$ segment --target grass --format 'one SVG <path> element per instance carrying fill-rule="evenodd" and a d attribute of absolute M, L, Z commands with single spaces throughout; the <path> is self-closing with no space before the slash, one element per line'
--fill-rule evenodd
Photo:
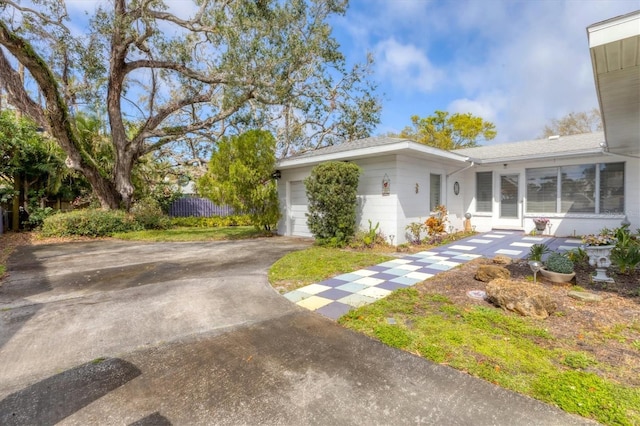
<path fill-rule="evenodd" d="M 296 289 L 334 276 L 343 273 L 352 272 L 362 268 L 393 259 L 393 257 L 387 255 L 364 252 L 356 252 L 339 249 L 314 246 L 304 250 L 287 254 L 273 265 L 269 271 L 269 280 L 273 286 L 283 292 L 291 291 Z"/>
<path fill-rule="evenodd" d="M 421 294 L 415 287 L 396 291 L 386 298 L 348 313 L 340 319 L 340 324 L 371 336 L 390 346 L 402 349 L 436 362 L 448 365 L 506 388 L 558 406 L 565 411 L 592 418 L 605 424 L 626 425 L 640 424 L 640 390 L 597 375 L 596 371 L 613 369 L 618 366 L 599 362 L 587 352 L 565 350 L 563 344 L 547 332 L 539 322 L 506 314 L 499 309 L 480 306 L 458 306 L 443 296 L 435 294 Z M 607 332 L 609 338 L 617 339 L 622 331 L 617 326 Z M 394 318 L 396 325 L 390 325 L 388 318 Z M 630 343 L 631 351 L 636 344 Z"/>
<path fill-rule="evenodd" d="M 245 239 L 263 236 L 265 235 L 264 231 L 258 230 L 252 226 L 235 226 L 233 227 L 199 228 L 191 227 L 180 227 L 163 230 L 148 230 L 114 234 L 113 237 L 118 239 L 129 240 L 159 242 L 177 242 L 200 241 L 209 241 L 230 240 Z"/>

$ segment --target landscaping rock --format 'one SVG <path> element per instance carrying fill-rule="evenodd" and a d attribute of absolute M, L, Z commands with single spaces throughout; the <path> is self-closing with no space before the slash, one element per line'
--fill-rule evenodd
<path fill-rule="evenodd" d="M 537 319 L 544 319 L 557 310 L 557 304 L 543 287 L 539 285 L 527 282 L 519 281 L 514 281 L 507 279 L 497 279 L 488 283 L 486 288 L 487 298 L 490 302 L 504 309 Z"/>
<path fill-rule="evenodd" d="M 509 256 L 503 255 L 496 255 L 492 260 L 494 264 L 506 265 L 510 265 L 513 261 Z"/>
<path fill-rule="evenodd" d="M 569 293 L 568 291 L 568 296 L 575 299 L 586 302 L 598 302 L 602 300 L 602 297 L 593 293 L 577 291 L 570 291 Z"/>
<path fill-rule="evenodd" d="M 475 279 L 484 282 L 489 282 L 495 279 L 501 278 L 504 279 L 509 279 L 511 275 L 509 270 L 501 266 L 493 265 L 480 265 L 475 275 Z"/>

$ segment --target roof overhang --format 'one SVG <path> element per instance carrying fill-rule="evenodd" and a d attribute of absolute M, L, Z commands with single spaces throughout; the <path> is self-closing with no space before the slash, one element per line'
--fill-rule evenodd
<path fill-rule="evenodd" d="M 610 152 L 626 155 L 640 156 L 640 10 L 591 25 L 587 29 L 590 52 L 597 94 L 604 127 L 606 141 Z"/>
<path fill-rule="evenodd" d="M 318 164 L 328 161 L 349 161 L 384 155 L 395 155 L 404 154 L 416 158 L 429 159 L 454 165 L 470 161 L 468 157 L 409 141 L 401 141 L 396 143 L 373 147 L 360 148 L 344 151 L 310 156 L 306 156 L 287 158 L 279 161 L 277 167 L 282 170 Z"/>
<path fill-rule="evenodd" d="M 576 151 L 556 152 L 550 154 L 544 153 L 524 156 L 518 155 L 487 159 L 475 159 L 472 157 L 469 158 L 477 165 L 490 165 L 510 163 L 528 163 L 536 161 L 543 161 L 565 159 L 584 158 L 601 156 L 607 152 L 602 148 L 598 148 L 596 149 Z"/>

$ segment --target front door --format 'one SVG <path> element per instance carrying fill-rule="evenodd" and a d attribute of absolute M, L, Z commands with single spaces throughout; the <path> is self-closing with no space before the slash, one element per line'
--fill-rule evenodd
<path fill-rule="evenodd" d="M 521 217 L 519 186 L 519 174 L 500 175 L 500 196 L 499 223 L 500 227 L 511 228 L 522 228 Z"/>

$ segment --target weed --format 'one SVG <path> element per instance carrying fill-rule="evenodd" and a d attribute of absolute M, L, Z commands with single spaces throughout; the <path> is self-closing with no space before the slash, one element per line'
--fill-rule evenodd
<path fill-rule="evenodd" d="M 631 408 L 640 406 L 640 390 L 614 385 L 592 373 L 570 370 L 548 376 L 544 375 L 539 377 L 532 385 L 532 389 L 536 397 L 544 401 L 553 402 L 566 411 L 575 413 L 588 417 L 593 417 L 604 424 L 636 424 L 640 419 L 637 412 L 634 414 Z"/>
<path fill-rule="evenodd" d="M 406 330 L 397 325 L 381 324 L 374 328 L 374 335 L 382 342 L 389 346 L 402 349 L 408 346 L 412 342 L 412 338 L 409 335 Z"/>
<path fill-rule="evenodd" d="M 586 353 L 582 352 L 569 352 L 564 355 L 563 364 L 574 369 L 585 369 L 593 365 L 597 364 L 597 361 L 590 355 Z"/>
<path fill-rule="evenodd" d="M 105 361 L 107 359 L 104 357 L 98 357 L 91 361 L 92 364 L 99 364 Z"/>

